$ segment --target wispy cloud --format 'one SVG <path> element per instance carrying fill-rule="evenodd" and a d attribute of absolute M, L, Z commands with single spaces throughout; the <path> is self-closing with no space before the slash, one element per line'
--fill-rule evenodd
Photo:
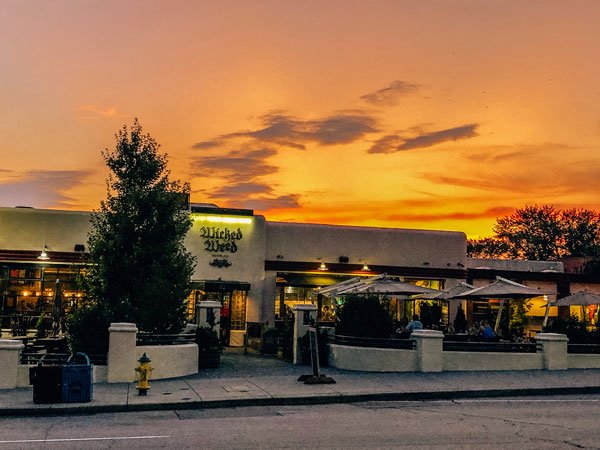
<path fill-rule="evenodd" d="M 68 196 L 65 192 L 72 188 L 82 184 L 85 178 L 91 175 L 91 171 L 62 171 L 32 170 L 21 173 L 10 170 L 10 176 L 0 181 L 0 204 L 13 206 L 22 205 L 40 207 L 66 207 L 71 206 L 75 199 Z"/>
<path fill-rule="evenodd" d="M 429 147 L 446 142 L 466 139 L 478 136 L 477 129 L 479 124 L 468 124 L 457 127 L 431 132 L 426 132 L 413 137 L 405 137 L 398 135 L 387 135 L 379 139 L 369 148 L 368 153 L 393 153 L 403 151 Z"/>
<path fill-rule="evenodd" d="M 367 94 L 360 97 L 364 101 L 377 106 L 393 106 L 399 103 L 401 97 L 410 94 L 417 92 L 419 86 L 415 84 L 399 80 L 396 80 L 386 87 L 382 89 Z"/>
<path fill-rule="evenodd" d="M 300 196 L 296 194 L 278 194 L 272 184 L 262 181 L 262 177 L 277 173 L 280 169 L 267 161 L 278 153 L 276 149 L 264 148 L 259 150 L 243 149 L 228 152 L 221 155 L 197 156 L 192 163 L 192 175 L 197 177 L 210 176 L 229 180 L 227 185 L 216 189 L 196 191 L 212 201 L 216 201 L 223 206 L 232 206 L 265 211 L 276 209 L 298 208 L 300 204 Z"/>
<path fill-rule="evenodd" d="M 82 105 L 77 108 L 77 112 L 88 115 L 92 115 L 104 117 L 114 117 L 117 113 L 117 109 L 113 107 L 107 107 L 91 104 L 86 105 Z"/>

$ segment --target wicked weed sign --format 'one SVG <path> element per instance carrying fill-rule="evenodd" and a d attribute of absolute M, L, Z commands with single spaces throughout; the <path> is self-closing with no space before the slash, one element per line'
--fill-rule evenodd
<path fill-rule="evenodd" d="M 201 226 L 200 233 L 201 238 L 205 239 L 203 243 L 205 251 L 213 253 L 236 253 L 238 249 L 237 242 L 243 239 L 243 233 L 239 227 L 235 230 L 224 227 L 208 226 Z"/>

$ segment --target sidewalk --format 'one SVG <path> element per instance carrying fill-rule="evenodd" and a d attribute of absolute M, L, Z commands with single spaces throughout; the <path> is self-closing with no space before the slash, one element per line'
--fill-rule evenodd
<path fill-rule="evenodd" d="M 464 398 L 600 393 L 600 370 L 457 372 L 429 373 L 377 373 L 355 372 L 323 368 L 323 373 L 334 378 L 337 384 L 321 385 L 307 385 L 297 380 L 300 375 L 312 373 L 310 367 L 293 365 L 273 358 L 256 355 L 245 355 L 238 350 L 229 350 L 223 355 L 221 368 L 207 369 L 196 375 L 169 380 L 151 381 L 151 388 L 147 396 L 139 396 L 134 383 L 106 384 L 95 384 L 92 402 L 47 405 L 33 403 L 32 388 L 0 390 L 0 416 L 48 415 L 53 414 L 78 414 L 127 411 L 215 408 L 243 406 L 342 403 L 362 401 L 453 399 Z"/>

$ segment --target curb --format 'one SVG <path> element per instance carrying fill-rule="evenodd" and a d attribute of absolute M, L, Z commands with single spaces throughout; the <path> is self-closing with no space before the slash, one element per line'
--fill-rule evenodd
<path fill-rule="evenodd" d="M 162 403 L 115 405 L 52 406 L 36 408 L 0 408 L 0 417 L 26 417 L 68 415 L 83 415 L 105 413 L 136 412 L 174 410 L 211 409 L 258 406 L 280 406 L 334 404 L 354 403 L 372 401 L 407 401 L 411 402 L 441 400 L 451 400 L 481 398 L 524 397 L 583 394 L 600 394 L 600 386 L 581 387 L 518 388 L 479 390 L 388 393 L 356 394 L 340 395 L 243 399 Z"/>

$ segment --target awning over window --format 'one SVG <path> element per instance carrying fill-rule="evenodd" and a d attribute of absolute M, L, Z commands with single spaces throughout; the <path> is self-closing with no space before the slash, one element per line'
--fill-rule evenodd
<path fill-rule="evenodd" d="M 242 291 L 249 291 L 251 286 L 248 282 L 231 281 L 217 280 L 205 280 L 201 281 L 193 281 L 191 286 L 195 289 L 199 289 L 208 292 L 230 292 L 235 290 Z"/>

